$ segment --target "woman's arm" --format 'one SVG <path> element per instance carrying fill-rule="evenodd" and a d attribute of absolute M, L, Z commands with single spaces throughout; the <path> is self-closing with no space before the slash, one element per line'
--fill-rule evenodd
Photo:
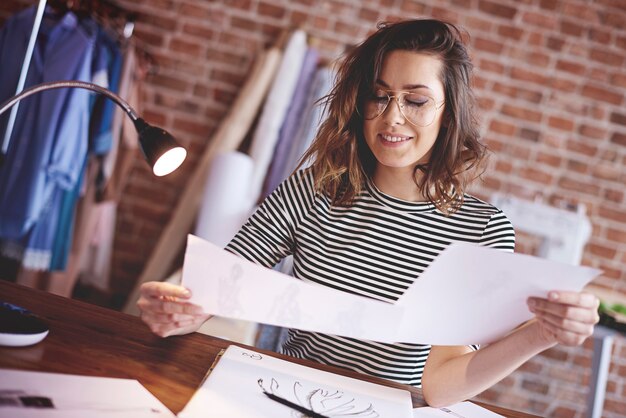
<path fill-rule="evenodd" d="M 422 380 L 424 398 L 429 405 L 439 407 L 459 402 L 477 395 L 501 380 L 535 355 L 559 343 L 570 346 L 579 345 L 593 333 L 593 325 L 599 321 L 597 310 L 599 301 L 595 296 L 587 293 L 550 291 L 550 299 L 530 298 L 528 302 L 529 308 L 535 315 L 535 319 L 520 327 L 501 339 L 477 351 L 464 346 L 433 346 L 426 363 Z"/>

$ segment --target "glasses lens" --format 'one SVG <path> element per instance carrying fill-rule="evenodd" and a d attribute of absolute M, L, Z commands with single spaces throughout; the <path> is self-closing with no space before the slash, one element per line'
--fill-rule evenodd
<path fill-rule="evenodd" d="M 390 100 L 389 95 L 385 91 L 381 90 L 375 90 L 370 97 L 366 100 L 365 105 L 364 112 L 365 110 L 364 118 L 370 120 L 375 118 L 380 115 L 385 111 Z"/>
<path fill-rule="evenodd" d="M 423 127 L 430 125 L 434 121 L 436 113 L 436 106 L 434 100 L 428 96 L 417 93 L 407 93 L 401 100 L 401 110 L 403 114 L 410 123 Z"/>
<path fill-rule="evenodd" d="M 417 93 L 400 93 L 399 96 L 400 109 L 403 115 L 411 124 L 423 127 L 427 126 L 433 123 L 436 115 L 436 105 L 434 101 L 431 97 Z M 385 112 L 392 99 L 396 100 L 396 96 L 390 96 L 386 91 L 378 89 L 374 91 L 370 97 L 365 101 L 364 112 L 365 119 L 370 120 L 376 118 Z"/>

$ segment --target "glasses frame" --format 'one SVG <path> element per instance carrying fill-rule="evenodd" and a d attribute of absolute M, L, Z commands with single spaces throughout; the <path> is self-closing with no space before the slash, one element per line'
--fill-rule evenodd
<path fill-rule="evenodd" d="M 401 100 L 408 94 L 415 94 L 415 91 L 398 91 L 381 89 L 377 89 L 377 91 L 383 91 L 387 96 L 387 102 L 385 106 L 381 112 L 372 118 L 367 118 L 364 114 L 364 119 L 369 120 L 373 120 L 381 116 L 388 110 L 390 101 L 394 98 L 396 103 L 401 114 L 408 123 L 414 126 L 419 127 L 427 127 L 431 125 L 435 121 L 436 117 L 436 112 L 432 121 L 425 125 L 420 125 L 412 122 L 405 114 L 403 110 L 403 106 Z M 434 98 L 428 95 L 424 95 L 433 101 L 435 105 L 435 111 L 439 110 L 445 103 L 445 99 L 438 103 Z M 373 100 L 371 99 L 366 99 L 366 102 Z"/>

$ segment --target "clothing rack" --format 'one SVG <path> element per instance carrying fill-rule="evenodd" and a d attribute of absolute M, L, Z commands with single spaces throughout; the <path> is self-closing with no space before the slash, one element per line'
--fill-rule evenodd
<path fill-rule="evenodd" d="M 16 89 L 15 95 L 21 93 L 24 87 L 30 64 L 46 6 L 48 5 L 60 12 L 73 11 L 79 18 L 89 16 L 104 26 L 110 26 L 110 22 L 120 22 L 121 37 L 116 33 L 114 37 L 122 44 L 129 42 L 133 32 L 137 14 L 126 11 L 110 0 L 84 0 L 80 1 L 68 0 L 39 0 L 32 29 Z M 0 149 L 0 158 L 7 154 L 15 121 L 19 107 L 19 103 L 12 108 Z M 146 52 L 144 48 L 136 48 L 138 55 L 143 61 L 148 63 L 148 73 L 154 74 L 158 71 L 158 66 L 153 56 Z"/>

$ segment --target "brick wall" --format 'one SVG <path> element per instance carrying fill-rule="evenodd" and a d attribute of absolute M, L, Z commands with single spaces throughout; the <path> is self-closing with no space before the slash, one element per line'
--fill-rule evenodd
<path fill-rule="evenodd" d="M 297 24 L 309 33 L 327 60 L 333 59 L 348 45 L 360 40 L 374 29 L 375 22 L 406 17 L 431 16 L 448 19 L 465 27 L 470 32 L 472 56 L 476 65 L 475 83 L 481 107 L 484 140 L 494 152 L 488 173 L 474 191 L 484 198 L 497 191 L 528 198 L 542 197 L 548 202 L 584 203 L 593 224 L 593 235 L 584 254 L 584 263 L 606 271 L 596 283 L 626 295 L 626 118 L 626 2 L 622 0 L 526 0 L 522 1 L 452 0 L 441 1 L 377 0 L 358 1 L 342 0 L 234 0 L 212 1 L 170 0 L 121 0 L 117 3 L 140 14 L 135 35 L 159 63 L 160 72 L 147 78 L 142 102 L 146 119 L 171 131 L 192 153 L 180 171 L 164 179 L 155 179 L 138 157 L 120 207 L 113 265 L 113 290 L 123 297 L 132 287 L 170 215 L 178 197 L 203 150 L 243 84 L 256 52 L 274 41 L 283 29 Z M 558 417 L 583 417 L 592 348 L 590 340 L 582 348 L 554 348 L 534 358 L 509 377 L 479 397 L 485 401 L 542 415 Z M 626 416 L 626 342 L 619 336 L 614 346 L 604 417 Z M 3 0 L 0 4 L 0 21 L 35 1 Z M 526 252 L 536 247 L 536 238 L 520 235 L 519 248 Z"/>

